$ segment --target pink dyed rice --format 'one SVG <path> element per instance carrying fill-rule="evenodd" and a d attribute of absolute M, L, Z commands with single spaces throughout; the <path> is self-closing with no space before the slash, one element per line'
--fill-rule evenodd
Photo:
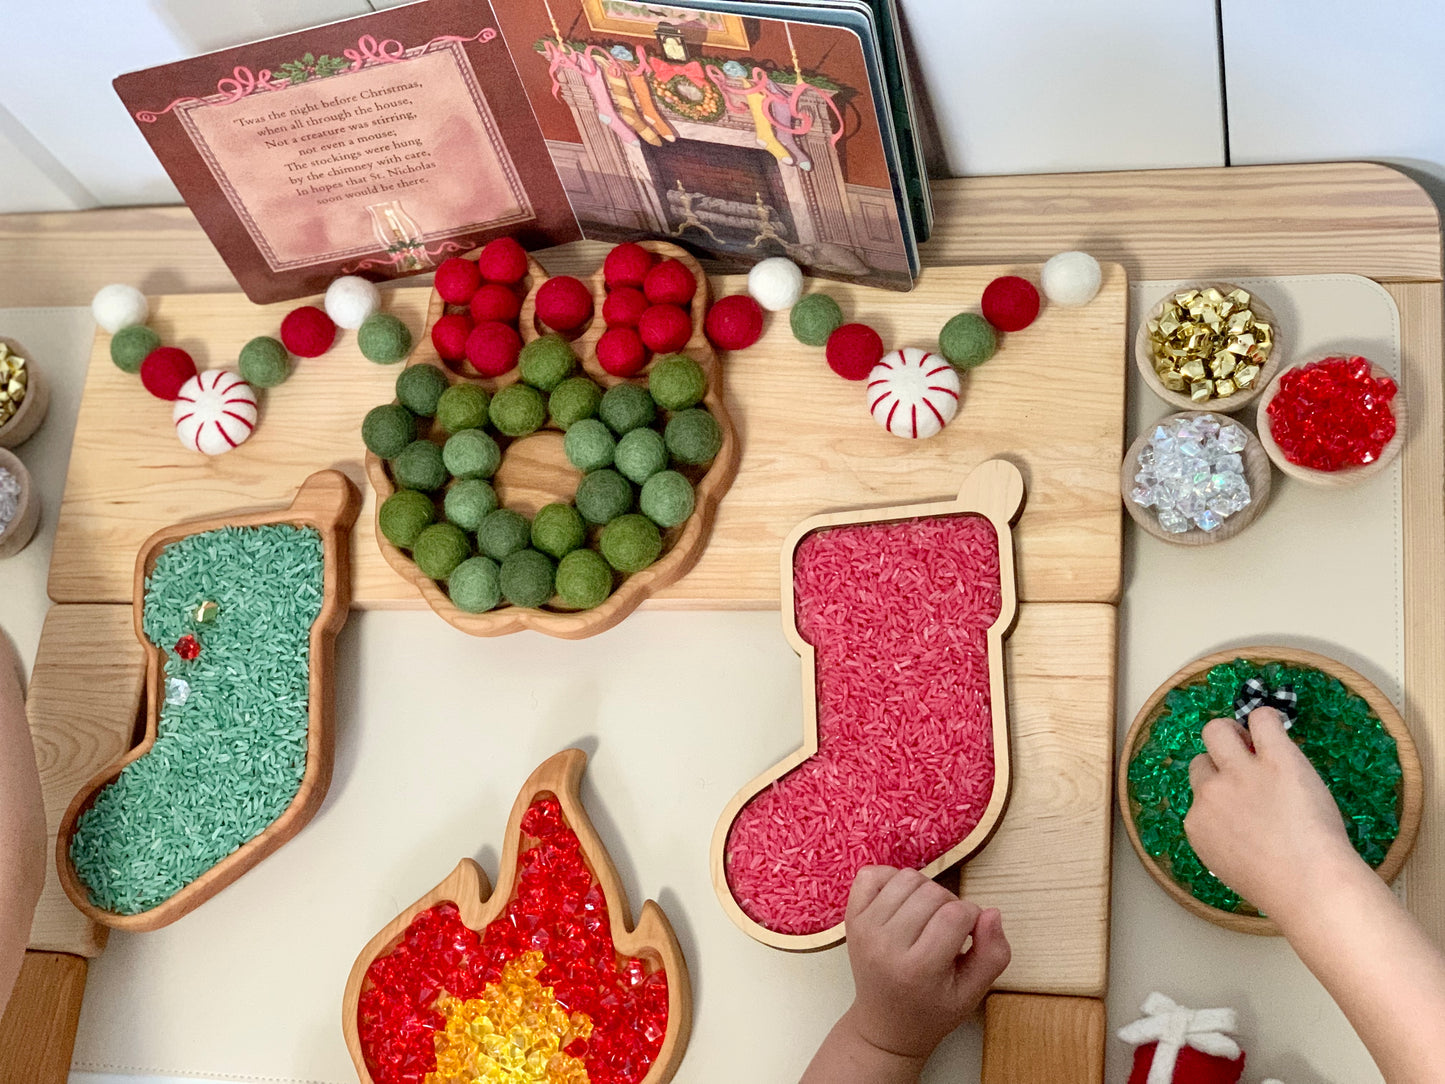
<path fill-rule="evenodd" d="M 986 634 L 1001 610 L 997 533 L 986 518 L 963 515 L 834 528 L 809 535 L 795 552 L 794 584 L 798 631 L 816 649 L 819 752 L 748 802 L 734 822 L 727 841 L 725 868 L 731 891 L 746 915 L 772 931 L 794 935 L 823 931 L 842 921 L 851 882 L 859 868 L 871 864 L 921 868 L 963 839 L 981 819 L 993 790 L 994 768 Z"/>

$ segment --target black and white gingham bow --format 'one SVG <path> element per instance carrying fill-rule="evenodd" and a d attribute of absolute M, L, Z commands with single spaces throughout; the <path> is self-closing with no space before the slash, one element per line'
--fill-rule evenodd
<path fill-rule="evenodd" d="M 1235 719 L 1247 727 L 1250 714 L 1258 707 L 1273 707 L 1282 714 L 1286 731 L 1290 729 L 1297 719 L 1297 696 L 1292 684 L 1284 684 L 1272 690 L 1259 677 L 1251 677 L 1242 685 L 1235 698 Z"/>

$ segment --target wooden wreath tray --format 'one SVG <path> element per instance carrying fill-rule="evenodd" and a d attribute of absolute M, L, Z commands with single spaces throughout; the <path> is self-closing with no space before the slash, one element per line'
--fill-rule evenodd
<path fill-rule="evenodd" d="M 1388 884 L 1397 877 L 1414 846 L 1423 810 L 1423 770 L 1414 740 L 1398 710 L 1373 683 L 1353 669 L 1326 656 L 1308 650 L 1274 646 L 1245 646 L 1212 653 L 1189 663 L 1163 682 L 1140 708 L 1123 743 L 1117 769 L 1116 794 L 1126 831 L 1137 856 L 1153 879 L 1174 900 L 1193 915 L 1235 932 L 1274 936 L 1280 932 L 1272 920 L 1260 914 L 1223 911 L 1196 898 L 1180 884 L 1144 849 L 1135 820 L 1139 805 L 1129 798 L 1128 765 L 1147 738 L 1170 690 L 1199 682 L 1212 667 L 1241 658 L 1260 664 L 1276 662 L 1319 670 L 1339 680 L 1345 687 L 1365 700 L 1395 741 L 1402 773 L 1399 830 L 1377 872 Z"/>
<path fill-rule="evenodd" d="M 342 1030 L 361 1084 L 373 1084 L 362 1047 L 357 1013 L 371 963 L 396 948 L 415 916 L 441 903 L 455 903 L 463 923 L 479 933 L 500 916 L 515 895 L 525 815 L 535 800 L 553 796 L 560 804 L 564 820 L 580 840 L 582 855 L 605 896 L 612 940 L 619 955 L 643 958 L 655 970 L 665 970 L 668 984 L 668 1013 L 666 1031 L 657 1055 L 641 1084 L 665 1084 L 673 1077 L 685 1051 L 691 1028 L 692 994 L 686 963 L 672 927 L 658 903 L 646 900 L 634 927 L 628 897 L 607 849 L 589 819 L 578 792 L 587 757 L 580 749 L 566 749 L 543 762 L 522 785 L 509 817 L 500 860 L 500 881 L 494 892 L 486 873 L 473 860 L 464 858 L 442 882 L 386 925 L 362 950 L 350 971 L 343 996 Z"/>
<path fill-rule="evenodd" d="M 837 527 L 939 517 L 974 516 L 987 519 L 996 533 L 999 568 L 1000 609 L 986 633 L 986 643 L 993 757 L 993 785 L 984 811 L 968 832 L 921 868 L 931 878 L 980 849 L 992 835 L 1003 814 L 1010 787 L 1010 747 L 1006 700 L 1003 640 L 1013 626 L 1017 612 L 1014 573 L 1012 521 L 1019 515 L 1024 495 L 1024 482 L 1017 468 L 1005 460 L 991 460 L 976 468 L 966 479 L 956 499 L 944 502 L 897 506 L 816 516 L 796 526 L 783 546 L 781 565 L 784 634 L 802 662 L 803 696 L 803 746 L 744 786 L 725 807 L 713 834 L 710 859 L 714 887 L 726 913 L 743 930 L 758 941 L 779 948 L 802 951 L 824 948 L 844 939 L 843 922 L 813 933 L 789 934 L 772 929 L 751 918 L 735 898 L 726 870 L 727 844 L 735 823 L 749 801 L 820 752 L 816 649 L 799 630 L 794 595 L 795 560 L 800 544 L 813 533 Z"/>
<path fill-rule="evenodd" d="M 687 574 L 702 556 L 721 500 L 736 476 L 740 457 L 739 441 L 723 396 L 723 369 L 702 328 L 710 293 L 707 278 L 697 261 L 684 250 L 666 242 L 644 241 L 641 245 L 663 257 L 677 258 L 689 268 L 699 286 L 692 303 L 692 334 L 682 351 L 702 365 L 709 384 L 703 402 L 722 428 L 723 444 L 710 466 L 690 474 L 696 498 L 695 511 L 682 525 L 663 531 L 663 554 L 649 567 L 626 577 L 603 603 L 587 611 L 568 610 L 554 601 L 540 609 L 507 605 L 482 613 L 467 613 L 455 607 L 443 587 L 420 572 L 410 555 L 392 544 L 376 528 L 375 539 L 388 564 L 417 589 L 430 607 L 452 625 L 472 635 L 495 636 L 530 629 L 567 639 L 583 639 L 615 626 L 643 602 Z M 551 421 L 535 434 L 505 441 L 502 464 L 493 480 L 501 506 L 533 517 L 540 507 L 555 501 L 571 503 L 581 476 L 566 459 L 561 432 Z M 595 344 L 606 328 L 601 313 L 606 294 L 601 266 L 589 279 L 595 308 L 591 323 L 571 342 L 586 375 L 605 388 L 622 383 L 645 383 L 646 372 L 629 381 L 606 373 L 595 360 Z M 472 369 L 465 361 L 449 363 L 440 358 L 427 335 L 422 337 L 406 365 L 431 365 L 446 374 L 451 383 L 475 382 L 492 393 L 521 379 L 517 368 L 494 379 L 461 373 Z M 546 272 L 532 258 L 528 290 L 518 318 L 524 343 L 533 341 L 546 332 L 535 319 L 536 292 L 546 279 Z M 385 462 L 368 451 L 365 458 L 367 475 L 376 494 L 376 509 L 396 490 Z M 429 329 L 446 310 L 445 302 L 433 289 L 425 323 Z"/>
<path fill-rule="evenodd" d="M 145 649 L 145 733 L 140 743 L 90 779 L 74 797 L 61 820 L 56 839 L 56 860 L 61 887 L 77 908 L 97 923 L 132 931 L 154 930 L 174 922 L 225 888 L 296 835 L 319 809 L 329 786 L 333 766 L 334 642 L 349 613 L 350 579 L 349 533 L 361 506 L 360 494 L 343 474 L 324 470 L 306 480 L 289 506 L 274 511 L 217 517 L 178 524 L 154 533 L 141 549 L 135 565 L 132 609 L 135 634 Z M 309 634 L 309 704 L 306 767 L 299 789 L 283 813 L 264 830 L 161 903 L 139 914 L 116 914 L 93 904 L 70 859 L 70 844 L 79 818 L 126 766 L 148 754 L 157 739 L 160 709 L 166 697 L 165 651 L 147 638 L 143 624 L 146 581 L 163 549 L 182 538 L 225 527 L 249 527 L 275 524 L 292 524 L 315 528 L 322 536 L 324 569 L 323 604 Z"/>

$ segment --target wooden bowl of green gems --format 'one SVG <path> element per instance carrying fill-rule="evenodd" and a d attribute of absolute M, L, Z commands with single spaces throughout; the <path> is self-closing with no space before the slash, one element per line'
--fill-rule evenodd
<path fill-rule="evenodd" d="M 1117 775 L 1118 800 L 1129 839 L 1145 868 L 1166 893 L 1192 914 L 1233 931 L 1262 935 L 1279 934 L 1276 924 L 1207 870 L 1186 839 L 1182 821 L 1192 799 L 1188 763 L 1205 749 L 1199 734 L 1210 719 L 1233 716 L 1235 696 L 1246 680 L 1257 676 L 1270 689 L 1291 683 L 1298 699 L 1297 720 L 1288 733 L 1319 772 L 1340 807 L 1352 845 L 1388 884 L 1398 875 L 1414 845 L 1423 805 L 1423 774 L 1416 747 L 1400 713 L 1374 684 L 1351 668 L 1314 652 L 1275 646 L 1249 646 L 1217 652 L 1186 665 L 1156 689 L 1137 714 L 1125 740 Z"/>

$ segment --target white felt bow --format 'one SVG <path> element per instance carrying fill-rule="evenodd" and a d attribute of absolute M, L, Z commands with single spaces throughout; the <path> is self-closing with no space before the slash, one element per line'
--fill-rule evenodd
<path fill-rule="evenodd" d="M 1170 1084 L 1179 1052 L 1187 1044 L 1202 1053 L 1231 1060 L 1237 1059 L 1242 1051 L 1229 1033 L 1237 1029 L 1237 1018 L 1234 1009 L 1223 1008 L 1192 1010 L 1179 1005 L 1159 992 L 1147 996 L 1142 1006 L 1144 1017 L 1121 1028 L 1117 1034 L 1120 1039 L 1134 1046 L 1157 1042 L 1146 1084 Z"/>

